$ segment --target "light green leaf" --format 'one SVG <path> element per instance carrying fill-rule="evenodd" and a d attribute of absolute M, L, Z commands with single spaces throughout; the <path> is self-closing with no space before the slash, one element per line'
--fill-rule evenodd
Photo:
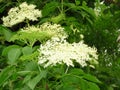
<path fill-rule="evenodd" d="M 8 53 L 8 63 L 11 64 L 15 64 L 18 59 L 19 58 L 21 54 L 21 50 L 18 48 L 15 48 L 11 49 Z"/>
<path fill-rule="evenodd" d="M 32 47 L 28 46 L 24 47 L 23 46 L 22 51 L 23 55 L 27 55 L 32 54 L 33 50 L 32 51 Z"/>
<path fill-rule="evenodd" d="M 22 71 L 16 72 L 20 75 L 24 75 L 32 73 L 30 72 L 32 71 L 28 71 L 24 70 L 26 71 Z"/>
<path fill-rule="evenodd" d="M 27 62 L 25 68 L 26 71 L 37 71 L 38 69 L 38 65 L 37 67 L 38 63 L 34 61 L 29 61 L 31 62 Z"/>
<path fill-rule="evenodd" d="M 9 51 L 14 48 L 20 48 L 20 46 L 16 45 L 11 45 L 7 47 L 3 50 L 2 55 L 3 56 L 7 56 Z"/>

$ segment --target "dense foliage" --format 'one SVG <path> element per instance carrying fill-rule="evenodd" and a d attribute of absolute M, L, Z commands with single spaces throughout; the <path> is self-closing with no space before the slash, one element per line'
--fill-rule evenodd
<path fill-rule="evenodd" d="M 0 0 L 0 62 L 0 90 L 120 90 L 120 43 L 116 41 L 119 35 L 120 27 L 120 1 L 118 0 Z"/>

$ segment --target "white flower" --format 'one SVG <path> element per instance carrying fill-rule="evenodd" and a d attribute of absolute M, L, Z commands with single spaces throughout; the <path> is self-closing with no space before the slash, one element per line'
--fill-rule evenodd
<path fill-rule="evenodd" d="M 82 41 L 78 43 L 73 43 L 71 44 L 69 43 L 65 40 L 59 40 L 58 38 L 58 40 L 51 38 L 53 39 L 49 40 L 44 44 L 40 46 L 39 53 L 40 51 L 39 59 L 38 63 L 44 65 L 45 68 L 49 66 L 55 66 L 57 64 L 61 64 L 63 63 L 67 65 L 67 66 L 71 66 L 74 67 L 74 63 L 72 62 L 76 62 L 79 63 L 82 67 L 87 66 L 87 61 L 90 61 L 94 59 L 96 60 L 98 59 L 97 50 L 94 48 L 89 47 L 85 44 L 82 42 L 84 41 Z"/>
<path fill-rule="evenodd" d="M 83 39 L 84 37 L 84 35 L 82 34 L 80 34 L 80 38 Z"/>
<path fill-rule="evenodd" d="M 2 18 L 3 20 L 3 22 L 4 26 L 11 27 L 16 24 L 17 24 L 26 20 L 26 19 L 29 20 L 35 21 L 39 19 L 36 18 L 41 17 L 42 17 L 41 11 L 40 11 L 37 9 L 35 9 L 36 6 L 32 4 L 29 5 L 25 2 L 23 2 L 23 3 L 18 6 L 20 7 L 15 7 L 10 9 L 8 13 L 8 16 Z"/>

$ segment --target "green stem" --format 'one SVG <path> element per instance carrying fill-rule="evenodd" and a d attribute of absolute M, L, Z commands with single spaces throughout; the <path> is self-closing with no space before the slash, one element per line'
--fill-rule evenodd
<path fill-rule="evenodd" d="M 68 65 L 65 72 L 65 74 L 67 74 L 69 67 Z"/>
<path fill-rule="evenodd" d="M 26 19 L 26 23 L 28 27 L 30 26 L 29 21 L 30 20 Z"/>
<path fill-rule="evenodd" d="M 61 12 L 62 14 L 64 9 L 63 6 L 63 0 L 61 0 Z"/>

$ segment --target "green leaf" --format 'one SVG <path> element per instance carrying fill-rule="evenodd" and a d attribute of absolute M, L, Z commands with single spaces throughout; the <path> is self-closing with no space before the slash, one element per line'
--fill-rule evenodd
<path fill-rule="evenodd" d="M 65 19 L 65 14 L 63 13 L 59 14 L 58 16 L 54 17 L 53 16 L 50 20 L 54 23 L 58 23 L 63 20 Z"/>
<path fill-rule="evenodd" d="M 7 56 L 9 51 L 14 48 L 20 48 L 20 46 L 16 45 L 11 45 L 7 47 L 3 50 L 2 55 L 3 56 Z"/>
<path fill-rule="evenodd" d="M 87 82 L 89 87 L 89 89 L 87 90 L 100 90 L 100 89 L 97 84 L 91 82 Z"/>
<path fill-rule="evenodd" d="M 4 27 L 1 25 L 0 26 L 0 32 L 2 32 L 4 37 L 6 41 L 9 41 L 13 34 L 8 28 Z"/>
<path fill-rule="evenodd" d="M 8 63 L 11 64 L 15 64 L 19 57 L 20 57 L 21 53 L 21 52 L 20 48 L 12 48 L 8 53 Z"/>
<path fill-rule="evenodd" d="M 23 46 L 22 51 L 23 55 L 27 55 L 32 54 L 33 50 L 32 47 L 28 46 L 24 47 Z"/>
<path fill-rule="evenodd" d="M 80 0 L 75 0 L 75 4 L 78 5 L 80 4 Z"/>
<path fill-rule="evenodd" d="M 13 70 L 13 67 L 11 66 L 6 67 L 5 70 L 4 68 L 0 74 L 0 86 L 2 86 L 9 78 L 12 74 Z"/>
<path fill-rule="evenodd" d="M 41 79 L 46 77 L 47 72 L 45 71 L 40 71 L 42 72 L 28 82 L 27 85 L 33 90 L 34 90 L 34 89 L 38 82 L 40 82 Z"/>
<path fill-rule="evenodd" d="M 50 14 L 50 13 L 55 11 L 55 10 L 59 5 L 59 3 L 57 2 L 51 2 L 47 4 L 46 4 L 43 9 L 42 12 L 43 16 L 46 16 Z"/>
<path fill-rule="evenodd" d="M 23 83 L 23 84 L 27 83 L 31 78 L 32 76 L 33 75 L 29 74 L 24 78 Z"/>
<path fill-rule="evenodd" d="M 80 69 L 75 68 L 73 69 L 71 69 L 69 73 L 73 75 L 81 75 L 79 76 L 86 74 L 82 71 L 84 70 L 82 70 L 79 68 Z"/>
<path fill-rule="evenodd" d="M 24 61 L 25 60 L 29 60 L 29 61 L 33 60 L 34 61 L 38 60 L 39 52 L 37 51 L 33 52 L 32 54 L 28 55 L 24 55 L 20 57 L 20 60 Z"/>
<path fill-rule="evenodd" d="M 76 88 L 71 86 L 72 85 L 68 85 L 64 86 L 57 90 L 79 90 L 77 89 Z"/>
<path fill-rule="evenodd" d="M 69 6 L 68 7 L 76 10 L 78 6 L 77 6 L 73 3 L 64 3 L 65 6 Z"/>
<path fill-rule="evenodd" d="M 30 71 L 24 70 L 26 71 L 22 71 L 16 72 L 20 75 L 24 75 L 29 74 L 32 72 Z"/>
<path fill-rule="evenodd" d="M 68 87 L 75 88 L 71 90 L 87 90 L 88 87 L 87 82 L 89 82 L 83 79 L 81 79 L 83 78 L 77 75 L 68 75 L 64 77 L 63 80 L 63 86 L 62 87 L 66 89 L 67 87 L 70 88 Z M 61 88 L 61 90 L 62 90 L 62 89 Z"/>
<path fill-rule="evenodd" d="M 27 62 L 25 68 L 26 71 L 37 71 L 38 69 L 38 63 L 37 63 L 34 61 L 29 61 L 31 62 Z"/>
<path fill-rule="evenodd" d="M 101 83 L 101 81 L 99 81 L 96 77 L 89 74 L 86 74 L 82 77 L 85 79 L 89 81 L 97 83 Z"/>

